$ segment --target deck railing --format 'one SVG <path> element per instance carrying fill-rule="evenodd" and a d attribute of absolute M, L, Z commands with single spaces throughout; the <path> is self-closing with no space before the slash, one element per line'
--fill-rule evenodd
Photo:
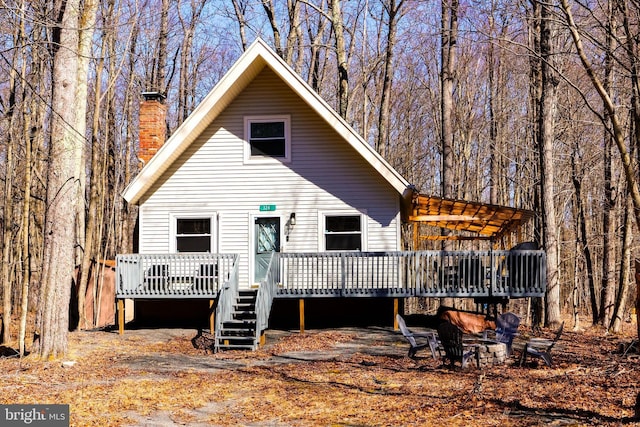
<path fill-rule="evenodd" d="M 278 267 L 279 263 L 279 253 L 273 252 L 269 264 L 266 274 L 258 289 L 256 300 L 256 307 L 257 323 L 256 332 L 259 334 L 268 328 L 269 315 L 271 311 L 273 300 L 277 296 L 278 285 L 280 282 L 280 272 Z"/>
<path fill-rule="evenodd" d="M 237 259 L 236 254 L 186 253 L 174 254 L 126 254 L 117 256 L 116 277 L 117 277 L 116 298 L 216 298 L 222 286 L 229 278 Z"/>
<path fill-rule="evenodd" d="M 281 253 L 273 258 L 263 285 L 269 287 L 260 292 L 260 304 L 274 297 L 283 298 L 337 296 L 381 296 L 402 297 L 415 296 L 438 297 L 518 297 L 543 296 L 546 289 L 546 260 L 544 251 L 450 251 Z M 218 298 L 222 285 L 234 275 L 237 283 L 237 255 L 223 254 L 145 254 L 119 255 L 117 259 L 117 298 Z"/>
<path fill-rule="evenodd" d="M 330 253 L 280 253 L 280 285 L 278 291 L 279 297 L 366 296 L 389 296 L 468 297 L 514 297 L 543 296 L 546 289 L 545 256 L 544 251 L 421 251 L 417 252 L 395 252 L 373 253 L 360 252 Z"/>
<path fill-rule="evenodd" d="M 223 285 L 219 292 L 215 315 L 215 324 L 214 328 L 215 334 L 215 339 L 214 350 L 216 353 L 219 349 L 220 337 L 223 323 L 232 319 L 233 315 L 233 306 L 236 301 L 236 297 L 238 294 L 239 285 L 238 278 L 238 269 L 237 256 L 235 256 L 229 275 L 228 279 Z"/>
<path fill-rule="evenodd" d="M 302 295 L 317 296 L 334 295 L 351 296 L 379 294 L 396 295 L 406 294 L 406 280 L 407 274 L 406 267 L 407 253 L 397 252 L 327 252 L 323 253 L 280 253 L 280 280 L 279 295 Z"/>

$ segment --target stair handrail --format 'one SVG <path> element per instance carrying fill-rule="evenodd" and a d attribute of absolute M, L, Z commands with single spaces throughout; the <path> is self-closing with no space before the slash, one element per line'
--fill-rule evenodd
<path fill-rule="evenodd" d="M 233 305 L 238 294 L 238 254 L 234 255 L 233 264 L 228 279 L 223 284 L 219 294 L 215 312 L 215 330 L 214 335 L 215 337 L 214 352 L 219 352 L 219 342 L 221 338 L 221 331 L 223 323 L 232 319 Z"/>
<path fill-rule="evenodd" d="M 280 281 L 280 254 L 277 252 L 272 252 L 268 267 L 264 278 L 261 282 L 256 297 L 256 316 L 257 320 L 256 329 L 256 342 L 258 342 L 263 331 L 267 329 L 271 309 L 274 298 L 277 292 Z"/>

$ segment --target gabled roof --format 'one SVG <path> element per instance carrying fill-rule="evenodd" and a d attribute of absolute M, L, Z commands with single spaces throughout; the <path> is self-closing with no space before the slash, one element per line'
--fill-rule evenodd
<path fill-rule="evenodd" d="M 397 192 L 406 198 L 410 198 L 412 191 L 408 182 L 387 162 L 294 71 L 261 39 L 257 39 L 241 56 L 210 92 L 125 189 L 123 196 L 129 203 L 136 204 L 171 165 L 207 127 L 246 87 L 264 68 L 268 67 L 303 100 L 388 181 Z"/>

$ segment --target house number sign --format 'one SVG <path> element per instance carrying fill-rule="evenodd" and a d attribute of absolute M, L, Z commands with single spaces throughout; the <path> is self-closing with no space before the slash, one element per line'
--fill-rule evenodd
<path fill-rule="evenodd" d="M 274 204 L 264 204 L 259 206 L 259 210 L 262 212 L 266 212 L 275 211 L 276 209 L 276 205 Z"/>

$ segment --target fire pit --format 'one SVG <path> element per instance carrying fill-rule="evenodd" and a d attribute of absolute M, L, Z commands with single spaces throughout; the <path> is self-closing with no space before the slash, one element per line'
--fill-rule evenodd
<path fill-rule="evenodd" d="M 479 367 L 481 367 L 504 364 L 506 360 L 507 354 L 506 344 L 492 341 L 481 340 L 481 341 L 466 343 L 477 347 L 479 355 Z"/>

